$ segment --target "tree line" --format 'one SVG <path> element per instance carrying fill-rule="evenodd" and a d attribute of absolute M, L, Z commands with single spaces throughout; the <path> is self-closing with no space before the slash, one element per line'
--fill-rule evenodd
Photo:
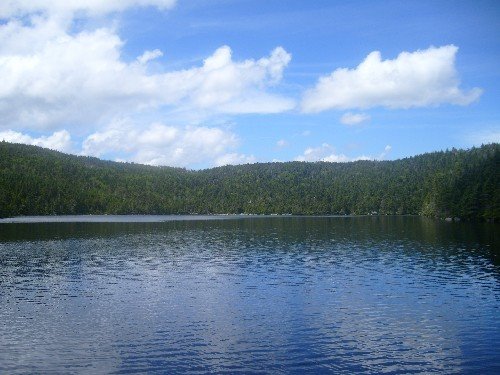
<path fill-rule="evenodd" d="M 393 161 L 360 161 L 344 163 L 314 162 L 261 163 L 220 167 L 196 171 L 180 168 L 147 166 L 138 164 L 106 161 L 91 157 L 75 156 L 33 146 L 0 142 L 0 217 L 27 215 L 96 214 L 286 214 L 305 215 L 338 214 L 415 214 L 438 217 L 458 217 L 462 219 L 477 219 L 498 220 L 500 216 L 500 144 L 491 144 L 467 150 L 455 149 L 425 154 Z"/>

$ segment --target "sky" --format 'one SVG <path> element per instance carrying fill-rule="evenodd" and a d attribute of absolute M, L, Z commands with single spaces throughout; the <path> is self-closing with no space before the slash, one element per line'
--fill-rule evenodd
<path fill-rule="evenodd" d="M 102 159 L 198 169 L 222 165 L 293 160 L 343 162 L 365 159 L 391 160 L 439 150 L 470 147 L 500 141 L 500 1 L 415 1 L 177 0 L 1 0 L 0 5 L 0 140 L 36 145 L 78 155 L 96 156 Z"/>

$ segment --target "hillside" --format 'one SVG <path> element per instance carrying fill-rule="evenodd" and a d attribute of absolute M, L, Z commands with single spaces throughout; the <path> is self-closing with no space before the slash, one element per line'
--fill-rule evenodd
<path fill-rule="evenodd" d="M 459 217 L 463 219 L 500 219 L 500 144 L 492 144 L 473 149 L 430 153 L 394 161 L 360 161 L 347 163 L 307 162 L 267 163 L 221 167 L 197 171 L 166 167 L 154 167 L 135 164 L 104 161 L 95 158 L 70 155 L 33 146 L 0 142 L 0 217 L 28 215 L 79 214 L 131 214 L 240 213 L 268 214 L 272 213 L 311 214 L 419 214 L 441 217 Z"/>

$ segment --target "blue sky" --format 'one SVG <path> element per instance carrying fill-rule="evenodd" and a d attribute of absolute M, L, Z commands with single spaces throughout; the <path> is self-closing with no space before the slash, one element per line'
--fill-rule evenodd
<path fill-rule="evenodd" d="M 123 161 L 197 168 L 236 163 L 299 160 L 351 161 L 361 159 L 394 159 L 453 147 L 464 148 L 500 140 L 500 38 L 500 4 L 496 1 L 324 1 L 168 0 L 82 1 L 7 0 L 0 7 L 0 80 L 5 83 L 0 93 L 0 139 L 49 147 L 66 152 Z"/>

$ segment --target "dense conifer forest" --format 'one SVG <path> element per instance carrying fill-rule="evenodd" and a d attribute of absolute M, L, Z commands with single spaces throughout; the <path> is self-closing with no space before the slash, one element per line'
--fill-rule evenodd
<path fill-rule="evenodd" d="M 496 220 L 500 219 L 500 144 L 492 144 L 468 150 L 455 150 L 430 153 L 394 161 L 359 161 L 346 163 L 306 162 L 264 163 L 220 167 L 197 171 L 167 167 L 156 167 L 99 160 L 95 158 L 70 155 L 33 146 L 0 142 L 0 218 L 24 215 L 98 214 L 215 214 L 219 213 L 278 214 L 416 214 L 439 217 Z"/>

